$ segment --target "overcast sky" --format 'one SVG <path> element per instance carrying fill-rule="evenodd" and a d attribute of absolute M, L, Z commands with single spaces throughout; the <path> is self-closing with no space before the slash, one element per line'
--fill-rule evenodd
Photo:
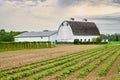
<path fill-rule="evenodd" d="M 91 21 L 96 23 L 101 33 L 101 34 L 105 34 L 120 33 L 120 0 L 0 0 L 0 29 L 4 29 L 8 31 L 35 31 L 50 30 L 57 30 L 62 21 L 67 20 L 69 20 L 71 17 L 76 19 L 74 20 L 77 20 L 81 21 L 85 18 L 87 18 L 91 23 Z"/>

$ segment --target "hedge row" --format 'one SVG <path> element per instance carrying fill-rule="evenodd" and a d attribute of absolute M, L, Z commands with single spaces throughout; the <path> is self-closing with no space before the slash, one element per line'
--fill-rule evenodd
<path fill-rule="evenodd" d="M 23 49 L 27 49 L 40 48 L 47 48 L 52 47 L 55 45 L 50 42 L 11 42 L 9 43 L 0 43 L 0 51 L 9 50 Z"/>

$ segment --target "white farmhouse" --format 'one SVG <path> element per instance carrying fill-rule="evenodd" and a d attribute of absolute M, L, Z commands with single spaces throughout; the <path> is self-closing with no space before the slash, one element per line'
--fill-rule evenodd
<path fill-rule="evenodd" d="M 87 22 L 73 21 L 63 21 L 60 26 L 58 30 L 58 42 L 74 42 L 74 39 L 78 39 L 82 42 L 91 42 L 93 38 L 98 38 L 96 37 L 100 36 L 100 33 L 95 23 L 91 22 Z"/>
<path fill-rule="evenodd" d="M 26 32 L 21 34 L 14 37 L 16 43 L 17 42 L 28 42 L 41 41 L 52 41 L 52 42 L 56 40 L 57 35 L 57 31 L 46 31 L 44 32 Z"/>

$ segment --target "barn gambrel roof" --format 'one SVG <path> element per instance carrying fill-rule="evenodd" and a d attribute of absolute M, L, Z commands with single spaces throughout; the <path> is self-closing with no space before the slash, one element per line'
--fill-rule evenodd
<path fill-rule="evenodd" d="M 65 21 L 62 23 L 67 22 L 70 26 L 72 30 L 73 34 L 74 35 L 100 35 L 100 33 L 95 23 L 93 22 L 87 22 L 73 21 Z"/>
<path fill-rule="evenodd" d="M 19 35 L 15 36 L 15 38 L 26 37 L 48 37 L 57 33 L 57 31 L 46 31 L 44 32 L 26 32 Z"/>

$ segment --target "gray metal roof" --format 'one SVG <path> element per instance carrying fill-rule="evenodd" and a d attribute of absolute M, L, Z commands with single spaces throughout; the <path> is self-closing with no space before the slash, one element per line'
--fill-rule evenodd
<path fill-rule="evenodd" d="M 67 22 L 70 26 L 72 30 L 74 35 L 100 35 L 100 33 L 95 23 L 93 22 L 87 22 L 73 21 L 64 21 L 61 25 L 65 22 Z"/>
<path fill-rule="evenodd" d="M 24 37 L 48 37 L 57 33 L 57 31 L 46 31 L 44 32 L 26 32 L 19 35 L 15 36 L 15 38 Z"/>

